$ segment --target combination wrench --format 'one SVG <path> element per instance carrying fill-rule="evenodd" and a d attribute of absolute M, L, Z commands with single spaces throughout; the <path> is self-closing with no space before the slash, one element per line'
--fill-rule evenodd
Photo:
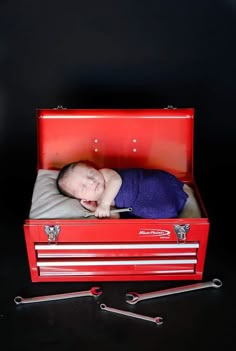
<path fill-rule="evenodd" d="M 103 310 L 114 313 L 127 316 L 152 322 L 158 325 L 161 325 L 163 322 L 163 318 L 161 317 L 151 317 L 135 313 L 118 309 L 106 306 L 103 302 L 101 305 L 100 303 L 100 308 Z"/>
<path fill-rule="evenodd" d="M 213 287 L 214 288 L 219 288 L 223 285 L 222 284 L 221 280 L 217 279 L 213 279 L 212 281 L 188 285 L 180 287 L 173 288 L 162 290 L 147 293 L 141 294 L 136 293 L 138 292 L 132 292 L 126 293 L 126 302 L 130 304 L 135 304 L 143 300 L 159 297 L 171 295 L 196 290 Z"/>
<path fill-rule="evenodd" d="M 93 287 L 89 290 L 69 293 L 66 293 L 58 294 L 41 296 L 30 298 L 23 298 L 20 296 L 15 296 L 14 301 L 16 305 L 23 304 L 34 303 L 50 301 L 73 298 L 77 297 L 94 296 L 96 297 L 101 295 L 102 291 L 100 287 Z"/>
<path fill-rule="evenodd" d="M 110 212 L 111 214 L 125 212 L 131 212 L 132 210 L 132 208 L 128 207 L 130 208 L 124 208 L 111 210 Z M 91 212 L 87 210 L 86 209 L 83 213 L 83 215 L 86 219 L 86 217 L 94 216 L 95 214 L 95 212 Z"/>

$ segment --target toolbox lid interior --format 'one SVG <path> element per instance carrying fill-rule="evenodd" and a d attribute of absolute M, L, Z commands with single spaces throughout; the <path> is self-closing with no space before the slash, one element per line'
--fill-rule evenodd
<path fill-rule="evenodd" d="M 100 167 L 107 167 L 126 168 L 130 167 L 155 168 L 163 169 L 174 174 L 180 179 L 192 181 L 193 175 L 193 148 L 194 114 L 194 108 L 184 109 L 37 109 L 38 157 L 38 169 L 59 169 L 65 164 L 79 159 L 92 161 Z"/>

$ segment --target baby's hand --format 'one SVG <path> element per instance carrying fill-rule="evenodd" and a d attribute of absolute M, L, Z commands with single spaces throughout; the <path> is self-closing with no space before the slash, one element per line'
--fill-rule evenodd
<path fill-rule="evenodd" d="M 100 203 L 97 207 L 95 212 L 95 216 L 101 218 L 106 217 L 110 217 L 110 205 L 102 203 Z"/>

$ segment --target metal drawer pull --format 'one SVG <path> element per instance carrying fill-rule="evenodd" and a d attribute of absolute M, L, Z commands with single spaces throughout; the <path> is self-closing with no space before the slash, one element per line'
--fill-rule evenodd
<path fill-rule="evenodd" d="M 161 325 L 163 322 L 163 318 L 161 317 L 151 317 L 134 313 L 132 312 L 122 310 L 114 308 L 108 307 L 104 304 L 101 304 L 100 307 L 103 310 L 114 313 L 124 315 L 130 317 L 131 317 L 148 321 L 153 322 L 158 325 Z"/>
<path fill-rule="evenodd" d="M 132 210 L 132 208 L 123 208 L 119 209 L 115 209 L 110 211 L 111 214 L 123 212 L 131 212 Z M 95 214 L 95 212 L 91 212 L 87 210 L 85 210 L 83 214 L 84 217 L 88 217 L 96 215 Z"/>
<path fill-rule="evenodd" d="M 221 280 L 217 279 L 214 279 L 211 281 L 184 286 L 182 287 L 172 288 L 158 291 L 141 294 L 139 294 L 136 292 L 132 292 L 126 293 L 126 302 L 130 304 L 135 304 L 143 300 L 159 297 L 171 295 L 190 291 L 196 290 L 213 287 L 214 288 L 219 288 L 223 285 L 222 284 Z"/>
<path fill-rule="evenodd" d="M 50 301 L 73 298 L 77 297 L 92 296 L 98 296 L 102 294 L 102 291 L 100 287 L 92 287 L 90 290 L 77 292 L 59 294 L 51 295 L 40 296 L 31 298 L 23 298 L 20 296 L 15 296 L 14 301 L 17 305 L 22 304 L 34 303 Z"/>

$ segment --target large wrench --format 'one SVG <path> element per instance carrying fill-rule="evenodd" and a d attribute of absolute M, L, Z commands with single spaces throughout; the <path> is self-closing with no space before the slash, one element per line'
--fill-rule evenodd
<path fill-rule="evenodd" d="M 132 210 L 132 208 L 128 207 L 130 208 L 124 208 L 111 210 L 110 212 L 111 214 L 123 212 L 131 212 Z M 95 214 L 95 212 L 91 212 L 87 210 L 86 209 L 83 213 L 83 216 L 86 217 L 94 216 Z"/>
<path fill-rule="evenodd" d="M 100 304 L 100 308 L 103 310 L 118 314 L 124 315 L 130 317 L 131 317 L 148 321 L 153 322 L 158 325 L 162 324 L 163 322 L 163 318 L 161 317 L 151 317 L 139 314 L 114 308 L 108 307 L 104 304 Z"/>
<path fill-rule="evenodd" d="M 200 289 L 209 288 L 209 287 L 218 288 L 222 286 L 222 282 L 218 279 L 214 279 L 211 281 L 188 285 L 181 287 L 167 289 L 158 291 L 141 294 L 139 294 L 136 292 L 132 292 L 126 293 L 126 302 L 130 304 L 135 304 L 143 300 L 159 297 L 164 296 L 181 293 Z"/>
<path fill-rule="evenodd" d="M 49 295 L 41 296 L 30 298 L 23 298 L 20 296 L 15 296 L 14 301 L 17 305 L 22 304 L 35 303 L 39 302 L 52 301 L 71 298 L 89 296 L 98 296 L 102 294 L 102 291 L 100 287 L 92 287 L 90 290 L 68 293 Z"/>

